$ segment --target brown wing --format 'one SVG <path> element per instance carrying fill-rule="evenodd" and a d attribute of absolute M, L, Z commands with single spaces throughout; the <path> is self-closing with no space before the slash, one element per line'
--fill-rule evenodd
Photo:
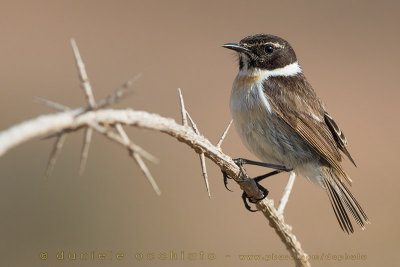
<path fill-rule="evenodd" d="M 329 128 L 339 148 L 349 159 L 355 166 L 357 166 L 347 149 L 346 147 L 347 145 L 347 140 L 340 128 L 338 126 L 330 115 L 326 112 L 324 114 L 324 118 L 325 122 Z"/>
<path fill-rule="evenodd" d="M 273 109 L 278 115 L 282 119 L 293 129 L 323 158 L 351 185 L 351 180 L 344 171 L 341 165 L 341 155 L 337 144 L 328 126 L 325 122 L 324 117 L 325 112 L 321 102 L 310 85 L 302 74 L 289 77 L 272 77 L 264 82 L 265 93 L 270 104 Z"/>

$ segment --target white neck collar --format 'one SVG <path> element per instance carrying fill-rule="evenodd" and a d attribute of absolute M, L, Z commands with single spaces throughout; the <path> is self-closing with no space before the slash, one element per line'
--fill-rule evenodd
<path fill-rule="evenodd" d="M 297 61 L 281 68 L 280 68 L 272 70 L 263 70 L 258 68 L 250 70 L 246 69 L 240 70 L 238 75 L 240 76 L 244 75 L 245 76 L 260 76 L 260 78 L 267 79 L 268 77 L 281 76 L 294 76 L 302 72 L 301 68 Z"/>

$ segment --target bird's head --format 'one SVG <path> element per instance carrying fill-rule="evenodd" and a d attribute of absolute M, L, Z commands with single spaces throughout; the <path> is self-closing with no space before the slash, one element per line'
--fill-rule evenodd
<path fill-rule="evenodd" d="M 284 67 L 297 61 L 297 59 L 294 50 L 288 42 L 280 37 L 268 34 L 258 34 L 243 38 L 239 43 L 228 43 L 223 45 L 223 47 L 236 51 L 239 57 L 239 70 L 251 70 L 255 69 L 268 70 L 272 70 Z"/>

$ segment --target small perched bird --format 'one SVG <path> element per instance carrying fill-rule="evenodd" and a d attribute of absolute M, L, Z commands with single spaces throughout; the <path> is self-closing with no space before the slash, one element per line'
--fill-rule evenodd
<path fill-rule="evenodd" d="M 239 71 L 233 83 L 230 100 L 230 107 L 235 127 L 244 145 L 255 155 L 264 162 L 283 165 L 297 174 L 301 174 L 324 189 L 327 193 L 339 224 L 343 231 L 349 233 L 354 231 L 352 224 L 347 213 L 348 210 L 362 230 L 369 219 L 348 188 L 345 183 L 351 184 L 351 179 L 345 172 L 341 164 L 342 158 L 340 151 L 345 154 L 354 165 L 356 165 L 347 148 L 347 141 L 342 131 L 328 113 L 324 105 L 308 82 L 297 60 L 294 50 L 286 40 L 270 34 L 257 34 L 243 39 L 238 43 L 227 43 L 222 46 L 237 52 L 239 61 Z"/>

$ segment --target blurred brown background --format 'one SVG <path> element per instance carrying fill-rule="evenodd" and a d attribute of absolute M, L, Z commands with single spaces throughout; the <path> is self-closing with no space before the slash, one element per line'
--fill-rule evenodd
<path fill-rule="evenodd" d="M 287 39 L 294 47 L 306 75 L 348 137 L 350 150 L 359 167 L 354 169 L 348 161 L 344 165 L 354 181 L 353 192 L 365 209 L 372 222 L 365 231 L 357 230 L 353 236 L 344 235 L 338 226 L 326 194 L 302 177 L 298 178 L 285 213 L 286 221 L 292 226 L 305 251 L 311 255 L 359 255 L 357 260 L 313 260 L 313 266 L 394 266 L 398 264 L 399 215 L 397 210 L 399 200 L 398 159 L 399 143 L 398 104 L 400 95 L 398 86 L 399 2 L 393 1 L 242 1 L 79 1 L 0 1 L 0 129 L 54 110 L 33 102 L 34 96 L 41 96 L 75 108 L 86 104 L 79 84 L 69 39 L 75 37 L 83 56 L 96 98 L 100 99 L 139 71 L 144 74 L 133 86 L 134 94 L 116 107 L 150 111 L 180 120 L 177 87 L 182 88 L 186 105 L 202 133 L 215 143 L 231 118 L 228 105 L 231 85 L 237 71 L 236 58 L 232 52 L 220 47 L 224 43 L 238 41 L 245 36 L 257 33 L 272 33 Z M 0 266 L 223 266 L 264 265 L 293 266 L 289 261 L 240 261 L 239 254 L 288 255 L 287 251 L 261 214 L 251 214 L 243 207 L 239 188 L 231 182 L 232 194 L 224 189 L 220 171 L 208 160 L 212 199 L 208 198 L 201 173 L 198 156 L 186 146 L 163 134 L 130 128 L 129 133 L 134 140 L 161 160 L 159 165 L 148 164 L 164 194 L 158 198 L 125 151 L 96 133 L 90 150 L 87 169 L 83 177 L 79 177 L 78 171 L 82 132 L 69 135 L 51 178 L 44 178 L 46 163 L 54 141 L 34 140 L 13 149 L 0 159 Z M 244 148 L 233 128 L 222 146 L 228 155 L 255 158 Z M 271 192 L 270 197 L 278 201 L 289 175 L 281 174 L 263 183 Z M 107 253 L 107 260 L 69 261 L 67 253 Z M 135 254 L 168 255 L 171 251 L 185 254 L 185 260 L 135 259 Z M 123 260 L 109 259 L 110 252 L 126 254 Z M 250 168 L 250 175 L 262 174 L 263 169 Z M 216 256 L 215 260 L 201 259 L 202 254 Z M 48 260 L 40 260 L 40 252 L 48 252 Z M 55 260 L 60 251 L 65 253 L 64 260 Z M 196 259 L 189 260 L 189 253 L 197 255 Z"/>

